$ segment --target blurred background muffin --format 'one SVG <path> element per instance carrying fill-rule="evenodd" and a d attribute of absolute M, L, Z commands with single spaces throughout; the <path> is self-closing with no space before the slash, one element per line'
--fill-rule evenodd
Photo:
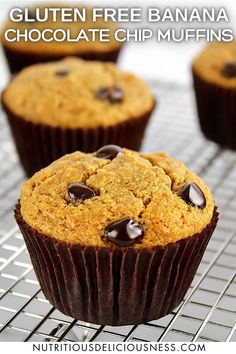
<path fill-rule="evenodd" d="M 228 43 L 219 42 L 211 44 L 204 49 L 196 58 L 193 63 L 192 69 L 194 84 L 199 119 L 201 128 L 205 136 L 210 139 L 223 146 L 236 150 L 236 40 Z"/>
<path fill-rule="evenodd" d="M 24 69 L 11 80 L 2 96 L 2 104 L 8 118 L 22 164 L 28 176 L 65 154 L 78 150 L 86 152 L 92 152 L 106 144 L 116 144 L 136 150 L 140 148 L 144 132 L 150 116 L 155 106 L 155 99 L 149 87 L 143 80 L 132 74 L 120 70 L 115 64 L 95 61 L 87 61 L 75 58 L 68 58 L 60 61 L 44 64 L 37 64 Z"/>
<path fill-rule="evenodd" d="M 34 63 L 54 61 L 69 56 L 73 56 L 80 57 L 84 59 L 93 60 L 109 61 L 116 62 L 123 43 L 114 40 L 113 34 L 117 26 L 112 22 L 106 22 L 102 19 L 97 19 L 95 24 L 92 21 L 91 9 L 87 8 L 86 22 L 76 21 L 78 22 L 62 22 L 60 16 L 57 16 L 57 22 L 53 21 L 53 16 L 51 11 L 46 22 L 41 22 L 37 21 L 36 10 L 36 6 L 30 9 L 27 16 L 32 22 L 24 21 L 24 16 L 21 22 L 15 22 L 8 20 L 5 23 L 2 32 L 1 39 L 3 48 L 8 64 L 9 68 L 12 73 L 17 72 L 23 68 Z M 69 30 L 71 34 L 71 38 L 76 38 L 80 30 L 83 28 L 90 41 L 83 40 L 72 42 L 64 41 L 60 42 L 54 41 L 47 42 L 42 40 L 34 42 L 32 41 L 26 41 L 22 38 L 18 41 L 7 41 L 4 36 L 5 31 L 9 29 L 19 30 L 22 34 L 26 30 L 30 30 L 35 28 L 41 32 L 46 29 L 50 29 L 54 31 L 58 29 Z M 108 42 L 101 42 L 97 37 L 95 41 L 91 41 L 92 34 L 88 29 L 99 28 L 109 29 L 111 34 Z M 50 8 L 72 8 L 68 4 L 64 5 L 60 3 L 50 5 Z M 43 19 L 45 9 L 49 4 L 42 4 L 40 7 L 40 13 Z M 51 34 L 49 32 L 46 37 L 51 38 Z M 33 37 L 37 38 L 37 32 Z"/>

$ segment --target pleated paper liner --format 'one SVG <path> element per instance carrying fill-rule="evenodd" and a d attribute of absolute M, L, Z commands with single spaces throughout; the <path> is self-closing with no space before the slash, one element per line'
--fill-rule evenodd
<path fill-rule="evenodd" d="M 236 150 L 236 90 L 232 88 L 222 87 L 206 81 L 200 77 L 193 70 L 193 77 L 198 113 L 201 129 L 206 137 L 224 147 L 227 147 Z"/>
<path fill-rule="evenodd" d="M 140 249 L 115 247 L 111 248 L 105 248 L 87 247 L 60 242 L 39 232 L 28 225 L 21 216 L 19 202 L 15 210 L 15 217 L 23 235 L 37 276 L 45 296 L 53 306 L 65 314 L 79 320 L 91 323 L 116 326 L 143 323 L 157 319 L 168 314 L 180 304 L 192 281 L 211 236 L 217 224 L 218 216 L 216 207 L 211 221 L 202 232 L 163 247 L 145 248 Z"/>
<path fill-rule="evenodd" d="M 82 128 L 68 128 L 52 127 L 48 125 L 38 124 L 25 120 L 11 112 L 2 99 L 2 104 L 7 116 L 20 160 L 27 176 L 31 176 L 39 170 L 64 155 L 78 150 L 86 153 L 96 151 L 101 147 L 108 144 L 114 144 L 134 150 L 139 150 L 147 123 L 155 106 L 155 103 L 151 110 L 137 118 L 132 118 L 120 123 L 108 127 Z"/>
<path fill-rule="evenodd" d="M 3 49 L 8 65 L 9 69 L 12 74 L 15 74 L 24 68 L 31 65 L 38 63 L 43 63 L 55 61 L 60 60 L 64 58 L 69 55 L 57 54 L 35 53 L 28 51 L 17 51 L 10 47 L 3 44 Z M 73 56 L 81 58 L 87 60 L 95 60 L 107 62 L 117 62 L 122 46 L 108 51 L 98 52 L 90 52 L 78 54 L 74 53 Z"/>

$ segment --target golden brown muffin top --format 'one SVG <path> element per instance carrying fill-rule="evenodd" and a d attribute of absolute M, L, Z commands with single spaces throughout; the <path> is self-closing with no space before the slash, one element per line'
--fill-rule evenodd
<path fill-rule="evenodd" d="M 154 105 L 154 98 L 147 84 L 133 74 L 121 71 L 118 67 L 111 63 L 105 63 L 93 61 L 85 61 L 81 59 L 72 58 L 69 58 L 56 62 L 44 64 L 37 64 L 27 68 L 14 77 L 4 92 L 3 97 L 4 104 L 12 113 L 25 120 L 57 127 L 76 128 L 87 128 L 101 126 L 111 126 L 130 119 L 137 119 L 141 116 L 151 111 Z"/>
<path fill-rule="evenodd" d="M 142 238 L 133 244 L 133 248 L 151 247 L 159 245 L 165 245 L 186 238 L 202 231 L 210 222 L 213 216 L 214 204 L 213 197 L 209 189 L 197 175 L 186 168 L 184 164 L 162 153 L 146 154 L 123 149 L 113 160 L 98 157 L 94 154 L 88 154 L 76 152 L 61 158 L 37 173 L 23 185 L 20 200 L 22 217 L 28 225 L 50 237 L 72 244 L 103 247 L 114 247 L 114 243 L 104 236 L 105 230 L 113 223 L 130 217 L 141 226 L 143 232 Z M 190 183 L 195 183 L 203 193 L 206 205 L 190 204 L 188 198 L 183 196 L 183 190 Z M 69 193 L 71 185 L 79 183 L 89 187 L 93 194 L 86 199 L 75 202 Z M 193 192 L 191 201 L 199 202 L 199 198 Z"/>
<path fill-rule="evenodd" d="M 98 18 L 96 22 L 92 22 L 92 16 L 91 9 L 87 8 L 87 21 L 83 22 L 79 21 L 75 22 L 62 22 L 59 15 L 57 18 L 57 22 L 53 21 L 52 13 L 50 11 L 48 21 L 42 22 L 34 21 L 36 22 L 15 22 L 8 20 L 2 29 L 1 40 L 4 45 L 18 52 L 27 52 L 40 55 L 44 54 L 53 55 L 78 55 L 86 53 L 104 53 L 118 49 L 122 46 L 122 43 L 115 40 L 114 33 L 117 28 L 116 24 L 110 21 L 105 22 L 102 18 Z M 65 30 L 69 29 L 71 34 L 70 38 L 76 38 L 82 28 L 83 29 L 90 41 L 82 40 L 75 42 L 64 41 L 60 42 L 54 41 L 47 42 L 42 40 L 37 42 L 29 41 L 24 41 L 21 37 L 19 41 L 10 42 L 5 40 L 4 35 L 5 31 L 9 29 L 20 30 L 22 34 L 26 30 L 38 29 L 41 32 L 47 29 L 54 30 L 61 29 Z M 99 41 L 97 35 L 95 41 L 92 40 L 92 35 L 89 29 L 109 29 L 110 31 L 109 41 L 105 42 Z M 31 18 L 35 16 L 35 8 L 39 7 L 43 19 L 45 8 L 76 8 L 65 4 L 53 4 L 40 5 L 29 9 Z M 52 37 L 49 33 L 46 38 L 50 39 Z M 33 38 L 37 38 L 37 35 L 33 35 Z"/>
<path fill-rule="evenodd" d="M 207 46 L 196 58 L 193 63 L 193 72 L 201 78 L 206 81 L 210 83 L 222 86 L 228 88 L 236 88 L 236 40 L 227 43 L 225 42 L 219 42 L 213 43 Z"/>

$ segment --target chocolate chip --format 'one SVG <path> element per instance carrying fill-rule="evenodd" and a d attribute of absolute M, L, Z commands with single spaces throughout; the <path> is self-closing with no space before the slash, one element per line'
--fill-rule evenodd
<path fill-rule="evenodd" d="M 69 70 L 65 69 L 62 69 L 55 72 L 56 75 L 61 77 L 66 76 L 69 74 Z"/>
<path fill-rule="evenodd" d="M 121 155 L 123 152 L 122 148 L 116 145 L 106 145 L 97 150 L 95 157 L 100 158 L 112 160 L 117 157 Z"/>
<path fill-rule="evenodd" d="M 99 98 L 101 100 L 109 100 L 109 89 L 107 88 L 99 88 L 96 95 L 98 99 Z"/>
<path fill-rule="evenodd" d="M 71 202 L 75 204 L 81 203 L 82 202 L 87 199 L 89 199 L 97 195 L 95 191 L 89 187 L 83 184 L 77 183 L 73 183 L 68 186 L 68 194 Z"/>
<path fill-rule="evenodd" d="M 194 183 L 187 183 L 189 184 L 185 184 L 181 190 L 180 189 L 179 195 L 187 204 L 191 204 L 190 205 L 199 207 L 200 209 L 204 209 L 206 205 L 206 200 L 204 195 L 201 189 Z"/>
<path fill-rule="evenodd" d="M 110 101 L 113 103 L 120 103 L 123 99 L 123 91 L 117 86 L 115 86 L 110 89 Z"/>
<path fill-rule="evenodd" d="M 222 74 L 227 78 L 229 78 L 236 77 L 236 60 L 231 60 L 233 61 L 229 61 L 225 63 L 222 69 Z"/>
<path fill-rule="evenodd" d="M 101 100 L 106 100 L 110 102 L 111 103 L 118 103 L 122 102 L 123 98 L 123 92 L 121 88 L 117 86 L 115 86 L 106 88 L 105 87 L 101 88 L 97 91 L 97 98 L 99 98 Z"/>
<path fill-rule="evenodd" d="M 108 225 L 105 229 L 104 235 L 106 239 L 107 239 L 113 243 L 118 246 L 130 246 L 137 242 L 142 238 L 144 233 L 140 223 L 131 218 L 126 218 L 119 220 L 112 223 Z"/>

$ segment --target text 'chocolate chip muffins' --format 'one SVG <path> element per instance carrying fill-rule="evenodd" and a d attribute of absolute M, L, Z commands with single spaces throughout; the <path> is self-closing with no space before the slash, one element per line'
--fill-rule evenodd
<path fill-rule="evenodd" d="M 211 44 L 200 53 L 193 63 L 192 70 L 199 118 L 201 128 L 206 137 L 223 146 L 236 150 L 236 40 L 228 43 L 223 43 L 219 42 Z"/>
<path fill-rule="evenodd" d="M 136 152 L 109 145 L 92 154 L 77 152 L 64 156 L 36 174 L 23 185 L 20 200 L 15 211 L 15 217 L 25 239 L 33 265 L 43 291 L 49 302 L 66 315 L 88 322 L 106 325 L 123 325 L 143 323 L 166 315 L 179 305 L 191 283 L 219 217 L 210 190 L 198 176 L 187 169 L 183 163 L 177 161 L 162 153 L 146 154 Z"/>
<path fill-rule="evenodd" d="M 1 40 L 4 52 L 11 72 L 15 73 L 27 66 L 38 63 L 60 60 L 69 56 L 74 56 L 89 60 L 95 60 L 116 62 L 123 44 L 114 38 L 114 31 L 118 28 L 116 24 L 110 21 L 105 21 L 101 18 L 97 18 L 97 22 L 93 22 L 91 9 L 85 7 L 86 17 L 86 21 L 83 23 L 84 16 L 82 7 L 75 7 L 56 3 L 58 4 L 50 4 L 42 5 L 36 8 L 25 9 L 26 13 L 23 12 L 23 20 L 15 22 L 8 20 L 5 24 L 2 30 Z M 94 38 L 93 29 L 104 29 L 109 36 L 106 41 L 101 41 L 97 35 Z M 21 35 L 18 41 L 7 41 L 4 33 L 11 29 L 11 33 L 8 34 L 8 38 L 13 39 L 16 35 L 12 31 L 18 31 Z M 25 40 L 22 35 L 27 31 L 29 32 L 33 30 L 32 36 L 33 40 Z M 69 32 L 73 41 L 65 40 L 61 40 L 63 36 L 62 31 Z M 71 21 L 62 22 L 60 14 L 65 9 L 67 13 L 66 19 Z M 82 39 L 75 41 L 81 30 L 88 40 Z M 50 31 L 58 32 L 57 37 L 59 40 L 51 40 L 52 34 Z M 39 36 L 36 32 L 44 33 L 45 40 L 36 40 Z M 75 18 L 73 14 L 78 12 L 82 15 Z M 37 15 L 42 21 L 38 21 Z M 57 14 L 55 22 L 55 13 Z M 17 12 L 15 16 L 19 16 Z M 39 15 L 37 12 L 39 8 Z M 45 18 L 49 20 L 44 21 Z"/>
<path fill-rule="evenodd" d="M 155 100 L 149 88 L 145 82 L 131 73 L 123 72 L 113 64 L 72 58 L 68 58 L 61 61 L 45 64 L 39 64 L 26 68 L 11 81 L 2 95 L 2 103 L 9 121 L 20 159 L 27 175 L 30 176 L 37 171 L 63 155 L 78 150 L 91 153 L 106 144 L 115 144 L 135 150 L 139 149 L 147 123 L 155 105 Z"/>

